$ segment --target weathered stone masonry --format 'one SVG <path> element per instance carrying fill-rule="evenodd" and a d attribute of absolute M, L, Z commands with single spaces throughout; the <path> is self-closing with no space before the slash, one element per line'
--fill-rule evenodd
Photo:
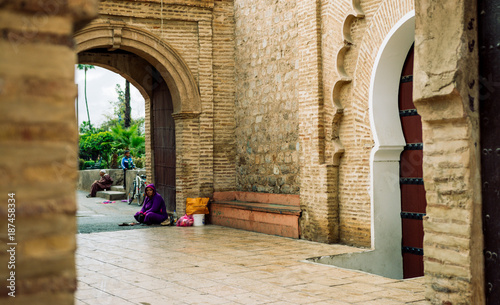
<path fill-rule="evenodd" d="M 29 1 L 4 1 L 0 3 L 0 111 L 0 145 L 2 153 L 0 160 L 0 190 L 2 198 L 0 205 L 0 250 L 0 275 L 2 282 L 0 289 L 0 304 L 73 304 L 76 285 L 75 258 L 76 241 L 75 198 L 77 171 L 77 128 L 74 103 L 77 92 L 74 82 L 74 67 L 76 60 L 72 39 L 73 26 L 94 17 L 97 13 L 96 1 L 59 1 L 49 2 Z M 15 193 L 15 241 L 7 240 L 8 216 L 8 193 Z M 10 256 L 7 250 L 7 242 L 17 242 L 15 256 L 15 270 L 7 268 Z M 15 298 L 8 296 L 7 280 L 10 276 L 10 271 L 15 271 Z"/>
<path fill-rule="evenodd" d="M 236 0 L 235 5 L 236 66 L 237 94 L 235 103 L 236 107 L 237 172 L 238 190 L 258 192 L 288 194 L 298 194 L 300 182 L 299 170 L 298 109 L 298 57 L 298 24 L 295 1 L 280 1 L 274 5 L 268 5 L 268 1 L 248 1 Z"/>
<path fill-rule="evenodd" d="M 481 188 L 479 168 L 480 156 L 479 150 L 478 107 L 479 93 L 477 44 L 470 43 L 477 40 L 477 5 L 475 1 L 464 0 L 458 2 L 446 1 L 438 5 L 432 1 L 420 1 L 416 8 L 415 75 L 414 98 L 417 109 L 422 114 L 424 149 L 424 181 L 427 193 L 427 218 L 424 224 L 425 273 L 428 282 L 427 297 L 435 304 L 485 304 L 484 285 L 483 241 L 481 211 Z M 432 35 L 435 39 L 424 39 Z"/>

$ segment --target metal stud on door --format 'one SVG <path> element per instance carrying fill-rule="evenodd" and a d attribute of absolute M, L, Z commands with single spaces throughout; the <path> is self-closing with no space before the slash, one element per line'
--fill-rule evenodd
<path fill-rule="evenodd" d="M 480 118 L 481 172 L 484 245 L 486 304 L 500 304 L 500 261 L 499 257 L 500 251 L 500 210 L 498 206 L 500 199 L 500 29 L 498 21 L 500 14 L 500 6 L 497 1 L 478 0 L 478 16 L 479 30 L 478 34 L 479 44 L 479 70 L 480 78 L 479 82 L 480 94 L 479 108 Z"/>

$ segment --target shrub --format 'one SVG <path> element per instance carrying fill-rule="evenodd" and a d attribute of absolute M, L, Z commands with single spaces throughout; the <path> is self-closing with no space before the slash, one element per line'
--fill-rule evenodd
<path fill-rule="evenodd" d="M 84 169 L 89 168 L 87 167 L 91 167 L 95 165 L 95 161 L 91 160 L 89 161 L 84 161 Z"/>
<path fill-rule="evenodd" d="M 133 161 L 137 169 L 138 168 L 144 168 L 145 166 L 145 157 L 138 158 L 134 158 L 133 156 Z"/>
<path fill-rule="evenodd" d="M 111 147 L 110 142 L 113 142 L 113 137 L 110 132 L 100 132 L 93 134 L 88 133 L 80 135 L 80 139 L 79 144 L 80 151 L 79 153 L 81 158 L 85 159 L 89 159 L 96 160 L 100 156 L 106 158 L 111 152 Z"/>

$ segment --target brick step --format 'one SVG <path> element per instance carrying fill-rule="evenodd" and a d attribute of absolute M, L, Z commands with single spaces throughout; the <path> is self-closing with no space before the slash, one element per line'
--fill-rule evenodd
<path fill-rule="evenodd" d="M 125 192 L 113 191 L 100 191 L 96 193 L 96 196 L 99 197 L 109 200 L 117 200 L 126 199 L 127 197 L 127 196 Z"/>
<path fill-rule="evenodd" d="M 230 201 L 215 201 L 210 204 L 210 222 L 213 224 L 240 229 L 274 235 L 293 238 L 299 238 L 300 234 L 299 229 L 299 224 L 300 208 L 286 205 L 279 204 L 252 202 Z"/>

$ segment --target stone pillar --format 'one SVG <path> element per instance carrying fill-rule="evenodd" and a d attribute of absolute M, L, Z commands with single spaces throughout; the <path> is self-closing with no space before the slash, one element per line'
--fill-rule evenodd
<path fill-rule="evenodd" d="M 178 113 L 172 115 L 175 121 L 176 151 L 176 210 L 178 215 L 184 215 L 186 206 L 186 199 L 189 197 L 194 197 L 207 196 L 212 194 L 200 194 L 200 182 L 199 178 L 200 174 L 200 113 Z"/>
<path fill-rule="evenodd" d="M 301 181 L 300 192 L 302 215 L 300 222 L 301 228 L 301 234 L 303 238 L 320 242 L 331 243 L 338 241 L 338 200 L 337 196 L 338 174 L 338 166 L 326 165 L 324 160 L 325 146 L 323 107 L 324 100 L 323 91 L 321 43 L 321 1 L 298 1 L 297 6 L 299 25 L 299 114 L 300 121 L 299 125 Z"/>
<path fill-rule="evenodd" d="M 424 151 L 423 173 L 427 199 L 427 215 L 424 220 L 424 267 L 427 286 L 427 298 L 434 304 L 484 304 L 483 243 L 482 233 L 479 140 L 478 117 L 478 69 L 476 0 L 445 0 L 441 1 L 421 0 L 416 2 L 415 60 L 414 73 L 414 100 L 418 113 L 422 116 Z"/>
<path fill-rule="evenodd" d="M 75 0 L 59 1 L 27 0 L 23 1 L 1 1 L 0 6 L 0 26 L 2 34 L 0 38 L 0 144 L 1 150 L 0 171 L 0 276 L 2 283 L 0 290 L 0 304 L 74 304 L 74 292 L 76 288 L 75 256 L 76 242 L 76 200 L 75 196 L 77 176 L 78 138 L 75 110 L 76 87 L 74 83 L 74 73 L 76 58 L 73 48 L 72 32 L 75 23 L 97 16 L 97 1 L 79 1 Z"/>

